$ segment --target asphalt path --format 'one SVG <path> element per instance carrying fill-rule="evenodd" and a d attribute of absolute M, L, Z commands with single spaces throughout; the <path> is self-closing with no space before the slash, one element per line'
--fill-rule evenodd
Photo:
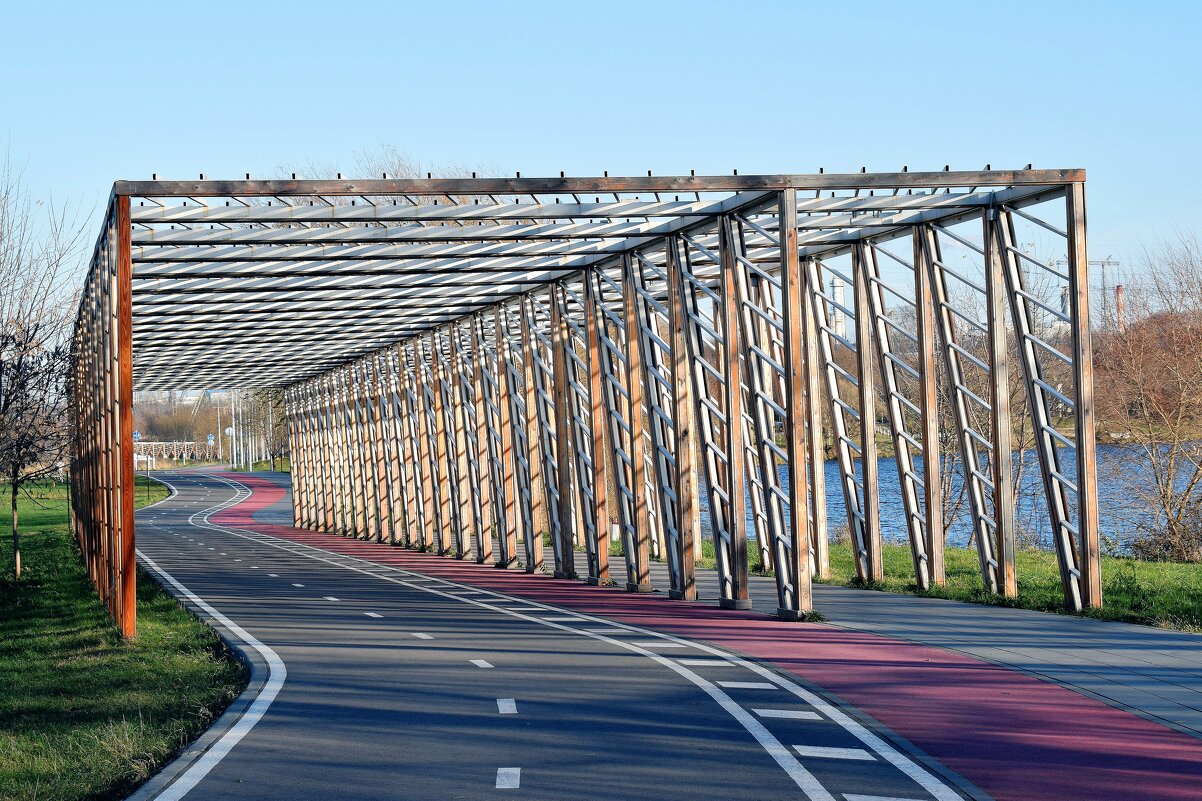
<path fill-rule="evenodd" d="M 138 513 L 139 560 L 146 569 L 239 647 L 256 668 L 251 687 L 211 733 L 142 791 L 141 798 L 172 799 L 649 799 L 837 799 L 841 801 L 921 801 L 981 797 L 981 793 L 859 713 L 761 663 L 694 641 L 212 522 L 210 516 L 249 496 L 237 483 L 203 472 L 160 473 L 175 495 Z"/>

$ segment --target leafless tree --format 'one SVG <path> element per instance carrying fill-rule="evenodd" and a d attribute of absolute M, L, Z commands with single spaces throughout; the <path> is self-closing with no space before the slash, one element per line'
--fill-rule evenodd
<path fill-rule="evenodd" d="M 1148 251 L 1140 275 L 1125 282 L 1126 307 L 1122 317 L 1107 319 L 1096 346 L 1097 385 L 1106 389 L 1098 394 L 1099 423 L 1133 447 L 1124 449 L 1126 459 L 1136 452 L 1144 470 L 1127 470 L 1129 491 L 1141 505 L 1141 534 L 1131 545 L 1137 555 L 1180 560 L 1202 560 L 1202 323 L 1202 243 L 1196 234 L 1183 234 Z"/>
<path fill-rule="evenodd" d="M 17 502 L 22 486 L 60 471 L 69 446 L 68 379 L 69 352 L 67 339 L 74 282 L 70 273 L 77 267 L 84 233 L 65 210 L 48 203 L 32 201 L 23 186 L 21 173 L 14 171 L 7 155 L 0 169 L 0 472 L 10 488 L 12 532 L 16 575 L 21 575 L 20 529 Z"/>

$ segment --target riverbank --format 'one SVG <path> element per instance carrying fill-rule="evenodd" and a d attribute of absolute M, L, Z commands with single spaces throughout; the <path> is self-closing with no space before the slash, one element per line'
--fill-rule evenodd
<path fill-rule="evenodd" d="M 138 637 L 128 643 L 120 639 L 90 585 L 67 525 L 66 487 L 35 487 L 32 500 L 23 496 L 19 508 L 23 525 L 23 578 L 13 580 L 11 547 L 0 555 L 0 733 L 0 799 L 87 799 L 94 801 L 122 798 L 207 727 L 246 685 L 245 670 L 209 628 L 203 625 L 139 571 L 137 590 Z M 163 485 L 138 477 L 137 498 L 139 506 L 167 497 Z"/>

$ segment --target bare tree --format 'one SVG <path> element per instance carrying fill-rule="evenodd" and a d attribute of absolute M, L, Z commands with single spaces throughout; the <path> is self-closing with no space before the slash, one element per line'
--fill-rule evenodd
<path fill-rule="evenodd" d="M 1196 561 L 1202 558 L 1202 316 L 1202 243 L 1196 235 L 1184 234 L 1147 252 L 1141 277 L 1127 282 L 1124 317 L 1109 319 L 1100 334 L 1096 352 L 1098 394 L 1099 422 L 1131 445 L 1124 455 L 1137 453 L 1144 469 L 1127 472 L 1129 490 L 1145 510 L 1138 527 L 1143 531 L 1131 546 L 1137 554 L 1149 557 Z"/>
<path fill-rule="evenodd" d="M 20 531 L 17 502 L 22 486 L 59 471 L 66 456 L 70 432 L 67 408 L 69 355 L 67 337 L 73 283 L 67 274 L 77 266 L 83 228 L 69 221 L 67 213 L 49 204 L 31 202 L 7 155 L 0 169 L 0 472 L 10 488 L 12 532 L 16 575 L 21 575 Z"/>

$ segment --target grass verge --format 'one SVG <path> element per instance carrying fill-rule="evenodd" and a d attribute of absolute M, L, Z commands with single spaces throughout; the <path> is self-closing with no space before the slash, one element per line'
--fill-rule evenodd
<path fill-rule="evenodd" d="M 816 580 L 821 583 L 1065 614 L 1057 561 L 1054 552 L 1021 549 L 1016 556 L 1019 597 L 1012 600 L 982 590 L 977 551 L 964 548 L 947 548 L 945 554 L 946 585 L 924 592 L 917 589 L 909 546 L 885 544 L 882 558 L 885 576 L 882 581 L 865 584 L 856 579 L 850 544 L 830 544 L 830 578 Z M 1147 625 L 1202 634 L 1202 564 L 1149 561 L 1118 557 L 1102 557 L 1104 608 L 1085 611 L 1084 615 L 1099 619 Z M 749 541 L 748 556 L 750 575 L 773 576 L 773 572 L 762 565 L 756 544 Z M 713 543 L 707 539 L 702 541 L 702 555 L 695 565 L 701 569 L 714 569 L 716 565 Z M 621 544 L 611 541 L 610 556 L 622 556 Z"/>
<path fill-rule="evenodd" d="M 90 585 L 67 525 L 66 491 L 63 486 L 40 485 L 21 501 L 25 573 L 20 580 L 13 579 L 10 547 L 0 557 L 0 723 L 0 799 L 96 801 L 122 798 L 214 720 L 247 683 L 246 671 L 208 627 L 204 626 L 140 571 L 137 586 L 138 638 L 122 642 Z M 136 487 L 139 506 L 167 497 L 167 488 L 154 482 L 148 489 L 143 476 Z"/>
<path fill-rule="evenodd" d="M 1202 563 L 1157 562 L 1117 557 L 1102 557 L 1102 574 L 1104 607 L 1083 613 L 1092 618 L 1141 624 L 1202 634 Z M 909 547 L 904 545 L 886 545 L 882 554 L 885 580 L 867 585 L 870 589 L 1060 613 L 1065 613 L 1056 555 L 1048 551 L 1022 550 L 1015 555 L 1019 597 L 1012 600 L 988 593 L 981 588 L 980 569 L 976 551 L 963 548 L 947 548 L 945 555 L 947 585 L 926 592 L 919 592 L 913 580 L 913 563 Z M 824 583 L 863 587 L 855 576 L 850 544 L 832 544 L 830 550 L 831 576 Z"/>

